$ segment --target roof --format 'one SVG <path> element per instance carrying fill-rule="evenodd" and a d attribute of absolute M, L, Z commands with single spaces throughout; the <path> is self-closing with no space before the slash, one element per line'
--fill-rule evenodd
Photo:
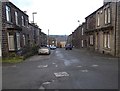
<path fill-rule="evenodd" d="M 15 7 L 16 8 L 20 11 L 25 15 L 28 17 L 29 17 L 25 12 L 21 10 L 11 2 L 10 1 L 8 2 L 1 2 L 4 3 L 8 3 Z"/>
<path fill-rule="evenodd" d="M 85 19 L 91 16 L 101 9 L 107 5 L 111 3 L 112 2 L 109 2 L 105 4 L 92 13 L 86 17 L 85 18 Z"/>

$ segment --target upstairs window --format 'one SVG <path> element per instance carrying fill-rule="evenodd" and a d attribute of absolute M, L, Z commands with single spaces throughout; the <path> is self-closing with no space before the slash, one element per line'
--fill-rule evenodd
<path fill-rule="evenodd" d="M 11 14 L 10 7 L 8 6 L 6 6 L 6 20 L 10 22 L 11 22 Z"/>
<path fill-rule="evenodd" d="M 25 26 L 25 21 L 24 16 L 20 17 L 22 18 L 22 26 Z"/>
<path fill-rule="evenodd" d="M 84 35 L 83 32 L 83 27 L 82 30 L 82 35 Z"/>
<path fill-rule="evenodd" d="M 15 11 L 15 21 L 18 26 L 18 12 Z"/>
<path fill-rule="evenodd" d="M 108 8 L 108 23 L 112 22 L 111 21 L 111 15 L 110 8 Z"/>
<path fill-rule="evenodd" d="M 107 24 L 107 10 L 105 8 L 104 13 L 104 23 Z"/>
<path fill-rule="evenodd" d="M 97 18 L 97 26 L 100 26 L 100 15 L 98 11 Z"/>

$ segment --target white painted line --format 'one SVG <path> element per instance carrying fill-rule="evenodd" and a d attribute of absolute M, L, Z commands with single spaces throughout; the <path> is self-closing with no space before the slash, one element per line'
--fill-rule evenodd
<path fill-rule="evenodd" d="M 92 67 L 98 67 L 98 65 L 92 65 Z"/>
<path fill-rule="evenodd" d="M 43 85 L 47 85 L 51 83 L 52 82 L 44 82 Z"/>
<path fill-rule="evenodd" d="M 46 89 L 42 86 L 39 87 L 41 88 L 37 88 L 42 90 Z"/>
<path fill-rule="evenodd" d="M 57 72 L 59 73 L 55 73 L 53 74 L 57 77 L 69 76 L 70 75 L 66 72 Z"/>
<path fill-rule="evenodd" d="M 47 65 L 40 65 L 36 67 L 40 68 L 45 68 L 49 66 Z"/>
<path fill-rule="evenodd" d="M 83 67 L 81 66 L 76 66 L 79 67 Z"/>
<path fill-rule="evenodd" d="M 80 70 L 83 72 L 88 72 L 88 70 Z"/>
<path fill-rule="evenodd" d="M 18 66 L 14 65 L 12 66 L 10 66 L 14 68 Z"/>
<path fill-rule="evenodd" d="M 51 64 L 55 64 L 57 63 L 53 63 Z"/>

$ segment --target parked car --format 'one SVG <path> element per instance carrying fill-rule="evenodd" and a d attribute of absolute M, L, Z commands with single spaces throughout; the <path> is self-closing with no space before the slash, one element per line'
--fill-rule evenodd
<path fill-rule="evenodd" d="M 54 50 L 58 47 L 54 46 L 50 46 L 51 51 L 52 50 Z"/>
<path fill-rule="evenodd" d="M 38 54 L 48 54 L 49 55 L 51 53 L 49 48 L 47 47 L 42 47 L 38 49 Z"/>
<path fill-rule="evenodd" d="M 72 50 L 72 45 L 71 44 L 67 44 L 65 47 L 66 50 Z"/>

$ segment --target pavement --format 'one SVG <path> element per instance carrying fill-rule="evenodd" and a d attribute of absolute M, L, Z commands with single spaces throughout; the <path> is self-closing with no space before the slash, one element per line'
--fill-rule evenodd
<path fill-rule="evenodd" d="M 63 48 L 58 49 L 54 50 L 52 50 L 50 55 L 36 55 L 31 57 L 27 59 L 23 62 L 18 64 L 15 64 L 3 65 L 2 70 L 2 83 L 3 89 L 117 89 L 118 87 L 118 58 L 115 58 L 111 56 L 92 52 L 87 50 L 80 49 L 66 50 Z"/>

